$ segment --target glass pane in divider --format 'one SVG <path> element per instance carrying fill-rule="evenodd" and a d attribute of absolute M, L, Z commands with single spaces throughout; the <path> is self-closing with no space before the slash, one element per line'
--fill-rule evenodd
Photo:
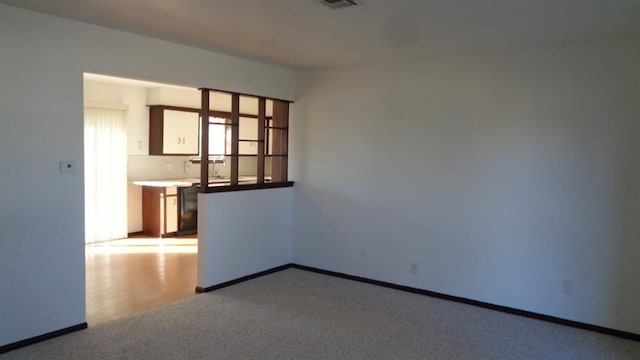
<path fill-rule="evenodd" d="M 258 129 L 258 118 L 239 117 L 239 138 L 242 140 L 258 140 L 258 135 L 257 133 Z"/>
<path fill-rule="evenodd" d="M 255 184 L 257 181 L 256 175 L 257 163 L 257 156 L 244 156 L 240 155 L 238 159 L 239 167 L 239 184 Z"/>
<path fill-rule="evenodd" d="M 254 118 L 239 117 L 239 154 L 244 155 L 257 155 L 258 149 L 258 141 L 257 143 L 258 136 L 257 132 L 258 126 L 258 120 Z"/>
<path fill-rule="evenodd" d="M 266 143 L 265 154 L 269 155 L 273 153 L 273 130 L 270 128 L 273 126 L 273 122 L 270 118 L 267 122 L 267 127 L 265 137 L 265 145 Z"/>
<path fill-rule="evenodd" d="M 239 107 L 240 114 L 258 115 L 258 97 L 240 95 L 239 100 L 240 102 Z"/>
<path fill-rule="evenodd" d="M 213 110 L 229 112 L 231 111 L 231 94 L 229 93 L 217 91 L 210 91 L 210 95 L 209 99 L 210 103 L 210 109 Z"/>
<path fill-rule="evenodd" d="M 240 140 L 239 143 L 239 154 L 242 155 L 257 155 L 257 151 L 258 151 L 257 147 L 259 146 L 257 141 L 246 141 Z"/>
<path fill-rule="evenodd" d="M 209 123 L 209 155 L 218 156 L 225 156 L 227 149 L 227 130 L 228 126 L 224 123 Z"/>
<path fill-rule="evenodd" d="M 268 117 L 272 117 L 273 115 L 273 100 L 269 99 L 266 99 L 265 106 L 265 115 Z"/>
<path fill-rule="evenodd" d="M 265 182 L 270 182 L 271 180 L 272 163 L 272 159 L 271 156 L 266 156 L 265 159 L 265 175 L 264 173 L 265 178 Z"/>
<path fill-rule="evenodd" d="M 229 121 L 225 118 L 215 117 L 209 117 L 209 123 L 222 124 L 227 124 L 228 122 Z"/>

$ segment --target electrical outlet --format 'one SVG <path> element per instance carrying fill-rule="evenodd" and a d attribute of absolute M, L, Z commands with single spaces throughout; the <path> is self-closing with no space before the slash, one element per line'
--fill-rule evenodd
<path fill-rule="evenodd" d="M 410 265 L 410 272 L 413 274 L 417 274 L 418 272 L 418 264 L 416 262 L 412 262 Z"/>
<path fill-rule="evenodd" d="M 567 280 L 563 280 L 561 283 L 561 287 L 562 293 L 567 294 L 567 295 L 572 293 L 572 282 Z"/>

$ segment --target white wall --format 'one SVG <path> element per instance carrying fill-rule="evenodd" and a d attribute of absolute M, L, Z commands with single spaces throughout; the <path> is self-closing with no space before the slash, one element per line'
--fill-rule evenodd
<path fill-rule="evenodd" d="M 198 266 L 198 285 L 204 288 L 283 265 L 291 263 L 292 196 L 293 188 L 276 188 L 259 190 L 205 194 L 198 194 L 198 261 L 206 266 Z"/>
<path fill-rule="evenodd" d="M 0 246 L 0 346 L 84 322 L 85 318 L 83 177 L 83 73 L 88 72 L 195 87 L 209 87 L 286 99 L 293 99 L 296 73 L 284 68 L 85 24 L 0 5 L 0 138 L 0 162 L 3 166 L 0 177 L 0 227 L 3 239 Z M 59 174 L 57 163 L 62 160 L 75 161 L 79 166 L 77 173 Z"/>
<path fill-rule="evenodd" d="M 295 180 L 293 262 L 613 328 L 640 333 L 640 289 L 636 275 L 640 273 L 639 208 L 640 100 L 640 42 L 607 45 L 478 55 L 390 65 L 321 70 L 303 73 L 292 124 L 292 176 Z M 410 263 L 418 264 L 418 274 L 410 274 Z"/>

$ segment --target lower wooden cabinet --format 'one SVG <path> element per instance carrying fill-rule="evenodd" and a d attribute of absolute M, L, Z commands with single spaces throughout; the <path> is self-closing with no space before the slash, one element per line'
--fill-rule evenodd
<path fill-rule="evenodd" d="M 143 186 L 142 190 L 143 212 L 143 232 L 147 235 L 160 237 L 173 236 L 178 232 L 178 207 L 179 201 L 177 187 L 165 187 Z"/>

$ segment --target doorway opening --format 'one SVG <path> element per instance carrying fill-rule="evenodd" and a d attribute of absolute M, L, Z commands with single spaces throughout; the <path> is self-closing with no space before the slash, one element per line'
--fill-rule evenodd
<path fill-rule="evenodd" d="M 167 304 L 194 295 L 197 281 L 197 259 L 198 245 L 197 230 L 186 232 L 151 234 L 143 230 L 143 186 L 135 185 L 135 181 L 192 178 L 199 169 L 188 166 L 187 157 L 173 156 L 149 156 L 149 105 L 158 100 L 151 99 L 168 91 L 181 94 L 187 99 L 190 92 L 196 93 L 196 101 L 200 99 L 197 90 L 156 83 L 84 73 L 85 201 L 85 268 L 86 290 L 86 320 L 90 326 Z M 163 215 L 162 221 L 181 224 L 185 221 Z M 185 197 L 183 206 L 177 205 L 178 210 L 188 205 L 197 210 L 196 205 Z M 176 200 L 180 202 L 180 195 L 176 194 Z"/>

